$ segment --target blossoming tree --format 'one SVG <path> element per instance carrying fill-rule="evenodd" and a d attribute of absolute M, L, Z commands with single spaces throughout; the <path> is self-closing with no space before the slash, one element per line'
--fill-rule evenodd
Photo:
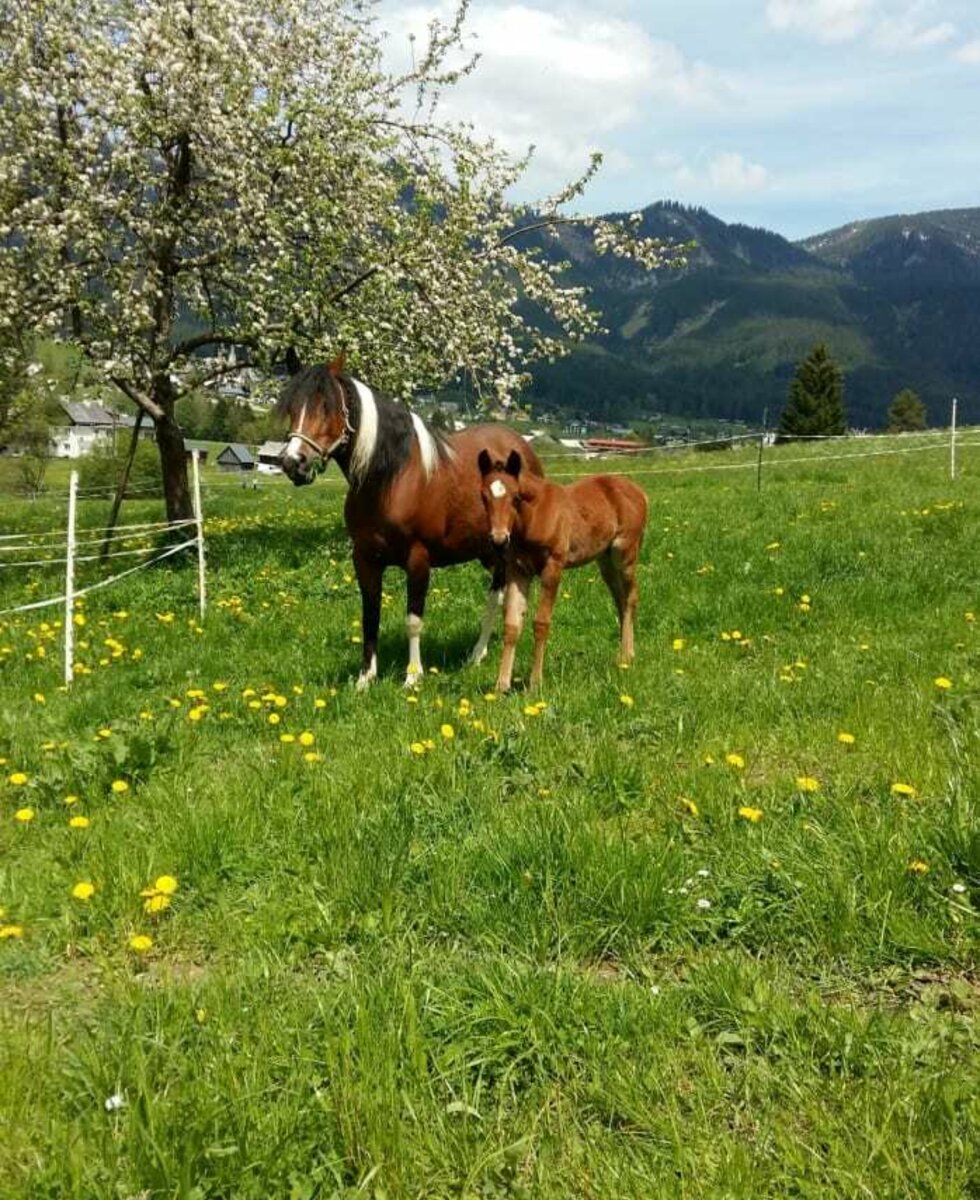
<path fill-rule="evenodd" d="M 562 353 L 598 327 L 583 292 L 563 281 L 564 264 L 519 229 L 556 230 L 594 172 L 599 159 L 558 195 L 519 210 L 504 201 L 526 166 L 469 129 L 441 118 L 439 97 L 477 64 L 461 57 L 465 0 L 451 25 L 433 24 L 411 71 L 397 75 L 384 67 L 382 30 L 360 0 L 19 0 L 0 0 L 0 346 L 25 334 L 69 339 L 82 348 L 102 379 L 120 389 L 153 420 L 162 462 L 168 517 L 178 520 L 191 512 L 183 440 L 175 412 L 178 399 L 246 366 L 268 370 L 290 344 L 305 358 L 324 357 L 341 345 L 364 378 L 399 394 L 437 385 L 465 370 L 486 393 L 513 396 L 529 362 Z M 598 249 L 657 266 L 672 255 L 664 244 L 635 237 L 635 219 L 581 224 Z"/>

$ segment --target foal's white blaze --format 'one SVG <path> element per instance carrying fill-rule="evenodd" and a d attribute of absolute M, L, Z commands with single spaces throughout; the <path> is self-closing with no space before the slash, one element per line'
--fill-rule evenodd
<path fill-rule="evenodd" d="M 434 438 L 428 428 L 417 414 L 411 413 L 411 419 L 419 445 L 422 464 L 424 473 L 427 479 L 431 476 L 437 465 L 438 459 L 438 448 Z"/>
<path fill-rule="evenodd" d="M 506 494 L 506 488 L 500 480 L 493 480 L 490 485 L 489 489 L 493 497 L 499 499 L 503 498 Z"/>
<path fill-rule="evenodd" d="M 350 474 L 353 480 L 360 480 L 368 470 L 375 451 L 378 437 L 378 409 L 371 389 L 356 379 L 350 380 L 357 393 L 360 404 L 360 417 L 350 461 Z"/>

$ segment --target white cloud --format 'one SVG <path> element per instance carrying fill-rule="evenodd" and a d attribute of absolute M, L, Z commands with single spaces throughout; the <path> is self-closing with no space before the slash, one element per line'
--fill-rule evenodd
<path fill-rule="evenodd" d="M 913 52 L 941 45 L 951 40 L 956 35 L 956 26 L 948 20 L 935 20 L 930 17 L 936 7 L 936 0 L 914 0 L 889 5 L 888 0 L 767 0 L 767 18 L 776 30 L 796 32 L 826 43 L 840 43 L 867 34 L 872 48 L 882 53 L 893 54 Z"/>
<path fill-rule="evenodd" d="M 975 39 L 960 46 L 953 52 L 952 57 L 957 61 L 969 64 L 980 64 L 980 39 Z"/>
<path fill-rule="evenodd" d="M 777 30 L 798 31 L 829 43 L 851 40 L 865 30 L 877 0 L 768 0 L 766 11 L 769 22 Z"/>
<path fill-rule="evenodd" d="M 657 154 L 654 159 L 654 166 L 668 175 L 676 187 L 689 191 L 707 191 L 716 196 L 736 196 L 762 191 L 769 186 L 771 179 L 769 170 L 760 164 L 748 161 L 742 154 L 734 152 L 719 153 L 703 166 L 692 166 L 677 155 L 669 154 Z"/>
<path fill-rule="evenodd" d="M 917 0 L 900 13 L 882 17 L 876 24 L 872 33 L 872 44 L 875 49 L 891 54 L 912 52 L 944 44 L 956 35 L 956 26 L 948 20 L 931 22 L 931 14 L 935 7 L 934 0 Z"/>
<path fill-rule="evenodd" d="M 639 23 L 570 5 L 547 10 L 529 3 L 505 1 L 472 7 L 467 24 L 467 45 L 482 56 L 477 69 L 447 93 L 444 112 L 451 117 L 472 121 L 480 133 L 492 135 L 513 153 L 523 153 L 531 143 L 536 147 L 535 174 L 553 178 L 582 168 L 593 148 L 602 148 L 611 133 L 638 121 L 649 111 L 659 122 L 670 109 L 717 110 L 734 94 L 735 83 L 706 64 L 687 58 L 675 45 L 652 37 Z M 448 7 L 417 4 L 382 13 L 393 59 L 403 55 L 411 32 L 424 44 L 426 27 L 434 16 L 446 21 L 452 13 Z M 609 165 L 622 168 L 629 162 L 621 153 Z"/>

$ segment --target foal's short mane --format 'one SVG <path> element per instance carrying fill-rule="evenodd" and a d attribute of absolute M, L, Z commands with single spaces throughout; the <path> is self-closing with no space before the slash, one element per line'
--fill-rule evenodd
<path fill-rule="evenodd" d="M 360 487 L 369 482 L 383 484 L 393 479 L 409 461 L 416 432 L 412 413 L 404 404 L 373 392 L 378 417 L 376 443 L 369 462 L 356 481 Z M 342 391 L 350 422 L 355 431 L 361 428 L 362 409 L 360 397 L 351 377 L 346 375 L 333 376 L 325 364 L 305 367 L 288 381 L 276 406 L 277 416 L 295 418 L 305 404 L 313 402 L 335 402 L 338 386 Z M 443 433 L 426 425 L 424 429 L 432 437 L 439 462 L 453 454 Z"/>

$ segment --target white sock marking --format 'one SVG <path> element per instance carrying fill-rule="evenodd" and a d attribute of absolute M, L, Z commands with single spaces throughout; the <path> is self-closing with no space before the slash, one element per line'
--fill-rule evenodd
<path fill-rule="evenodd" d="M 499 611 L 503 603 L 503 589 L 489 591 L 478 640 L 470 656 L 470 662 L 475 665 L 481 663 L 486 656 L 489 642 L 497 622 Z"/>
<path fill-rule="evenodd" d="M 377 676 L 377 658 L 375 653 L 371 658 L 368 668 L 359 674 L 356 687 L 358 691 L 364 691 Z"/>
<path fill-rule="evenodd" d="M 357 393 L 360 404 L 360 416 L 349 468 L 351 477 L 354 482 L 359 482 L 367 472 L 375 451 L 378 435 L 378 409 L 371 389 L 356 379 L 350 380 Z"/>
<path fill-rule="evenodd" d="M 423 622 L 421 617 L 413 614 L 409 614 L 406 621 L 409 643 L 409 660 L 405 680 L 406 686 L 411 686 L 424 674 L 420 651 L 420 640 Z"/>

